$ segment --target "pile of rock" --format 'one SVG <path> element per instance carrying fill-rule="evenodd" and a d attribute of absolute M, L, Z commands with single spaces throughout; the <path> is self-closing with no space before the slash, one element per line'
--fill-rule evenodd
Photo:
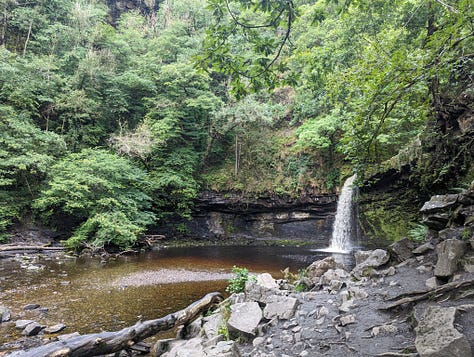
<path fill-rule="evenodd" d="M 446 281 L 453 278 L 458 269 L 462 268 L 470 273 L 474 273 L 474 255 L 472 251 L 474 247 L 474 181 L 470 189 L 464 190 L 458 194 L 438 195 L 434 196 L 427 202 L 423 206 L 420 210 L 423 215 L 423 222 L 429 229 L 428 236 L 436 243 L 437 262 L 434 271 L 434 276 L 442 281 Z"/>

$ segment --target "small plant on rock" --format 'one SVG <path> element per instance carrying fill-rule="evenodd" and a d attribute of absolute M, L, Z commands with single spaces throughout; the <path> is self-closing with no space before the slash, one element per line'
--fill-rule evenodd
<path fill-rule="evenodd" d="M 232 293 L 239 293 L 244 291 L 245 289 L 245 285 L 247 281 L 251 281 L 255 279 L 255 277 L 251 276 L 249 276 L 249 272 L 247 268 L 243 268 L 235 266 L 233 266 L 232 271 L 235 275 L 233 278 L 229 279 L 229 284 L 226 289 L 227 292 Z"/>

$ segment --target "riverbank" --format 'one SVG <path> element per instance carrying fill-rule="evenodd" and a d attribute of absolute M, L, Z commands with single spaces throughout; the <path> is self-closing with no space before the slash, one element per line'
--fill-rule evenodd
<path fill-rule="evenodd" d="M 415 248 L 406 242 L 392 246 L 392 254 L 383 250 L 356 253 L 357 265 L 349 272 L 331 257 L 313 263 L 306 270 L 306 275 L 297 281 L 275 280 L 268 274 L 262 274 L 247 283 L 243 293 L 232 295 L 213 315 L 202 318 L 195 322 L 186 338 L 167 340 L 159 342 L 152 351 L 153 356 L 174 357 L 186 354 L 190 356 L 264 357 L 291 356 L 445 356 L 470 357 L 474 339 L 474 300 L 472 290 L 474 283 L 470 267 L 461 269 L 451 276 L 451 282 L 444 284 L 434 275 L 438 265 L 433 244 L 427 243 Z M 300 283 L 307 284 L 310 291 L 297 292 Z"/>

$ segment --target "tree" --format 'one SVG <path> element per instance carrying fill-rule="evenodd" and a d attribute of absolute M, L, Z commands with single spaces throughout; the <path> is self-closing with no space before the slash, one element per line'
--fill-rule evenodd
<path fill-rule="evenodd" d="M 78 153 L 69 154 L 53 166 L 48 174 L 47 186 L 33 203 L 34 208 L 47 220 L 61 222 L 60 217 L 67 218 L 74 230 L 72 236 L 65 241 L 66 246 L 76 249 L 89 247 L 95 250 L 111 246 L 115 246 L 124 249 L 131 247 L 136 241 L 139 235 L 143 233 L 147 225 L 154 221 L 154 214 L 147 210 L 151 207 L 151 198 L 145 193 L 147 176 L 144 171 L 133 165 L 131 161 L 102 149 L 85 149 Z"/>
<path fill-rule="evenodd" d="M 29 211 L 31 200 L 37 195 L 40 184 L 54 161 L 65 149 L 64 143 L 59 136 L 53 133 L 42 131 L 35 126 L 25 113 L 17 113 L 11 107 L 0 105 L 0 198 L 2 203 L 0 209 L 0 237 L 13 220 L 19 219 Z"/>

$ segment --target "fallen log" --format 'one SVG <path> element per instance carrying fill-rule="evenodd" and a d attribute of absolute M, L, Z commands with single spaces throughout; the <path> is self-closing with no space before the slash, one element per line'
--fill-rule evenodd
<path fill-rule="evenodd" d="M 474 286 L 474 279 L 467 280 L 457 281 L 442 285 L 438 287 L 423 290 L 419 291 L 415 291 L 401 294 L 387 300 L 396 300 L 394 302 L 380 308 L 380 310 L 389 310 L 402 305 L 419 301 L 439 296 L 451 291 L 468 287 Z"/>
<path fill-rule="evenodd" d="M 19 245 L 8 245 L 6 246 L 0 246 L 0 254 L 1 252 L 20 251 L 62 251 L 66 249 L 63 247 L 40 246 Z"/>
<path fill-rule="evenodd" d="M 215 292 L 206 295 L 199 300 L 193 303 L 184 309 L 166 316 L 158 319 L 138 322 L 134 325 L 115 332 L 103 332 L 72 337 L 66 340 L 53 342 L 48 344 L 25 351 L 14 352 L 10 357 L 66 357 L 95 356 L 113 353 L 128 348 L 141 341 L 162 331 L 166 331 L 178 326 L 190 323 L 199 315 L 208 310 L 213 306 L 223 300 L 222 294 Z"/>

